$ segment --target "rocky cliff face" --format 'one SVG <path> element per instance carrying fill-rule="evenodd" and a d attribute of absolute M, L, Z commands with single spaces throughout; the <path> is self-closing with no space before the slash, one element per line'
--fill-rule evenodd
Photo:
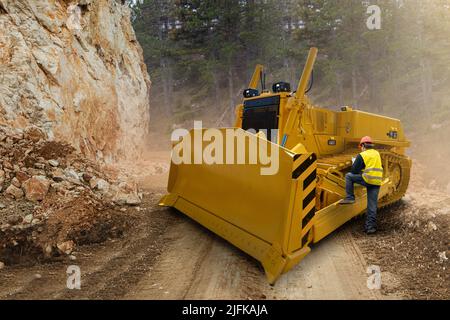
<path fill-rule="evenodd" d="M 130 11 L 124 1 L 108 0 L 80 0 L 74 1 L 52 0 L 0 0 L 0 124 L 21 128 L 35 125 L 45 130 L 50 139 L 67 140 L 86 155 L 109 162 L 123 158 L 135 157 L 146 136 L 149 118 L 149 104 L 148 100 L 150 81 L 143 60 L 141 48 L 136 39 L 130 20 Z"/>

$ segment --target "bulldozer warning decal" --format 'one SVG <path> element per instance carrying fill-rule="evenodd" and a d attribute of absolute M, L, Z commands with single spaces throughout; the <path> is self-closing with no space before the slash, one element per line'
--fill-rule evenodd
<path fill-rule="evenodd" d="M 311 240 L 310 233 L 312 226 L 312 221 L 315 215 L 316 209 L 316 189 L 317 167 L 317 159 L 316 154 L 312 153 L 310 154 L 296 155 L 294 158 L 292 177 L 297 182 L 296 193 L 296 197 L 294 207 L 295 212 L 299 212 L 293 218 L 294 221 L 293 228 L 298 228 L 300 237 L 297 237 L 297 243 L 291 238 L 290 249 L 300 248 L 304 247 Z M 291 230 L 291 234 L 296 234 L 295 230 Z M 295 218 L 298 214 L 299 218 Z"/>

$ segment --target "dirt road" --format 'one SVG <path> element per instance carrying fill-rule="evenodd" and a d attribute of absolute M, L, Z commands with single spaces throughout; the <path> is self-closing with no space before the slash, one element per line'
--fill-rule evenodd
<path fill-rule="evenodd" d="M 253 260 L 235 248 L 201 228 L 196 224 L 183 218 L 180 222 L 170 227 L 166 238 L 168 245 L 165 251 L 159 258 L 152 271 L 125 297 L 131 299 L 278 299 L 376 299 L 381 297 L 377 292 L 368 290 L 366 285 L 365 264 L 351 239 L 345 231 L 321 244 L 303 263 L 284 276 L 272 287 L 267 284 L 262 268 Z"/>
<path fill-rule="evenodd" d="M 367 285 L 367 263 L 354 235 L 355 228 L 359 228 L 361 221 L 351 222 L 314 247 L 311 253 L 291 271 L 281 277 L 275 286 L 268 285 L 261 266 L 253 259 L 177 211 L 158 207 L 156 203 L 165 191 L 167 173 L 156 174 L 143 178 L 146 194 L 141 210 L 128 212 L 134 226 L 120 239 L 109 240 L 103 244 L 78 248 L 75 261 L 65 260 L 45 265 L 5 267 L 0 273 L 0 299 L 55 299 L 210 299 L 385 299 L 402 298 L 398 290 L 368 290 Z M 79 265 L 82 275 L 81 290 L 67 290 L 66 285 L 66 270 L 69 265 Z M 383 287 L 387 287 L 399 280 L 392 273 L 382 273 Z M 162 153 L 155 156 L 153 160 L 162 164 L 168 155 Z"/>

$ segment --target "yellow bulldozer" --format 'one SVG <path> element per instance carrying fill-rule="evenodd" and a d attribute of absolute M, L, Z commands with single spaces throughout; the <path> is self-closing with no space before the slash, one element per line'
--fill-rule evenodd
<path fill-rule="evenodd" d="M 244 97 L 243 103 L 236 107 L 236 122 L 233 128 L 210 129 L 196 128 L 186 133 L 174 146 L 168 184 L 168 194 L 161 199 L 160 205 L 175 208 L 214 232 L 261 262 L 268 280 L 272 284 L 284 273 L 301 261 L 311 250 L 311 246 L 324 238 L 349 220 L 364 213 L 367 207 L 366 188 L 355 187 L 356 203 L 344 206 L 338 204 L 345 196 L 345 175 L 352 167 L 352 158 L 359 154 L 358 143 L 363 136 L 371 136 L 382 158 L 384 175 L 379 195 L 379 208 L 398 202 L 406 192 L 410 176 L 411 160 L 404 153 L 410 145 L 399 120 L 343 107 L 339 112 L 313 106 L 306 95 L 317 55 L 317 48 L 311 48 L 296 92 L 291 92 L 290 85 L 282 82 L 274 84 L 271 92 L 262 88 L 261 93 L 258 88 L 263 76 L 263 66 L 257 66 Z M 202 162 L 198 160 L 208 148 L 212 155 L 223 155 L 222 160 Z M 277 162 L 276 170 L 269 170 L 267 160 L 269 156 Z M 266 153 L 267 158 L 254 156 L 255 150 Z M 210 144 L 213 140 L 217 143 L 211 152 Z"/>

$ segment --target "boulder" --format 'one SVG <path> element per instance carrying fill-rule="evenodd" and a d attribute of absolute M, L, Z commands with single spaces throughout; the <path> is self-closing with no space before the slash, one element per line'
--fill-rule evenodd
<path fill-rule="evenodd" d="M 23 219 L 23 223 L 26 224 L 30 224 L 32 222 L 33 218 L 33 214 L 30 214 L 26 215 Z"/>
<path fill-rule="evenodd" d="M 48 160 L 48 163 L 53 167 L 57 167 L 59 166 L 59 162 L 57 160 L 51 159 L 52 160 Z"/>
<path fill-rule="evenodd" d="M 30 178 L 27 173 L 23 171 L 20 171 L 16 173 L 16 177 L 17 179 L 20 183 L 21 184 Z"/>
<path fill-rule="evenodd" d="M 74 169 L 68 168 L 64 170 L 64 174 L 68 179 L 70 181 L 75 181 L 79 182 L 79 177 L 77 173 Z"/>
<path fill-rule="evenodd" d="M 4 160 L 3 163 L 3 168 L 11 170 L 13 170 L 13 165 L 8 160 Z"/>
<path fill-rule="evenodd" d="M 96 184 L 95 189 L 96 189 L 103 193 L 107 193 L 110 187 L 110 184 L 106 181 L 103 179 L 98 179 Z"/>
<path fill-rule="evenodd" d="M 92 177 L 89 182 L 90 187 L 91 189 L 95 189 L 98 181 L 98 178 L 94 177 Z"/>
<path fill-rule="evenodd" d="M 109 191 L 110 185 L 106 180 L 94 177 L 89 181 L 89 185 L 91 188 L 91 189 L 100 191 L 102 194 L 106 194 Z"/>
<path fill-rule="evenodd" d="M 58 168 L 56 168 L 51 172 L 51 176 L 53 180 L 57 182 L 61 182 L 64 181 L 66 176 L 65 175 L 62 169 Z"/>
<path fill-rule="evenodd" d="M 74 248 L 75 244 L 72 240 L 68 240 L 70 241 L 67 241 L 57 244 L 57 247 L 61 252 L 66 254 L 69 255 L 71 254 Z"/>
<path fill-rule="evenodd" d="M 19 199 L 23 198 L 24 194 L 24 192 L 19 188 L 11 184 L 5 191 L 6 195 L 7 195 L 15 199 Z"/>
<path fill-rule="evenodd" d="M 45 164 L 37 162 L 37 163 L 34 164 L 34 167 L 37 169 L 41 169 L 41 170 L 45 169 Z"/>
<path fill-rule="evenodd" d="M 28 180 L 23 183 L 22 188 L 24 190 L 25 196 L 28 200 L 33 201 L 41 201 L 44 199 L 48 192 L 50 186 L 50 182 L 44 177 L 40 176 L 35 176 Z"/>
<path fill-rule="evenodd" d="M 135 206 L 141 204 L 142 200 L 138 193 L 138 189 L 137 184 L 129 182 L 123 182 L 119 184 L 119 185 L 116 192 L 115 193 L 112 197 L 112 201 L 119 205 L 130 205 Z"/>
<path fill-rule="evenodd" d="M 21 182 L 16 178 L 18 177 L 14 177 L 11 181 L 11 184 L 18 188 L 22 187 L 21 186 Z"/>
<path fill-rule="evenodd" d="M 142 201 L 137 193 L 127 193 L 120 191 L 111 199 L 117 204 L 120 205 L 128 205 L 135 206 L 141 204 Z"/>

